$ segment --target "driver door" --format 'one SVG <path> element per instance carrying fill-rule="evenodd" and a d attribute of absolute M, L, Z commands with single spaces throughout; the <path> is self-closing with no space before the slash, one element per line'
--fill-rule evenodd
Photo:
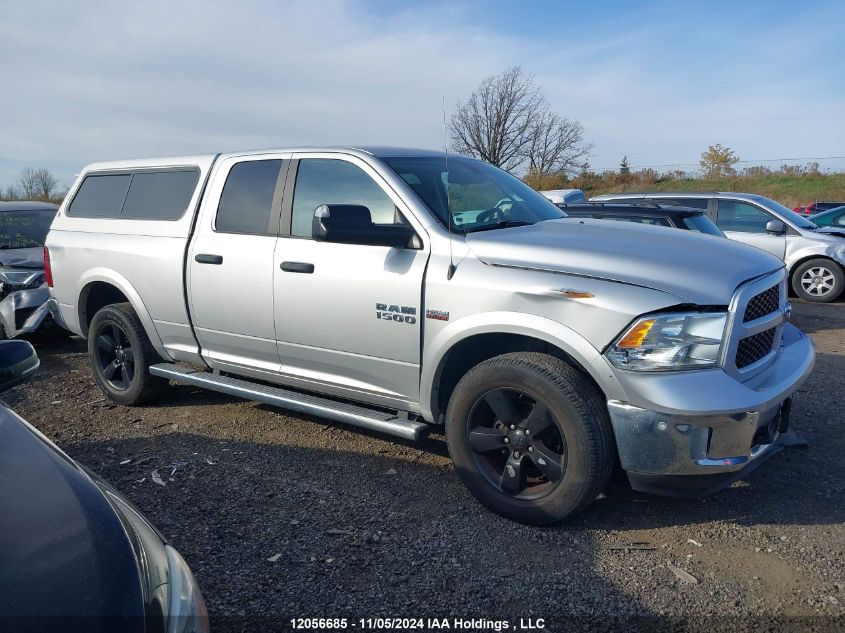
<path fill-rule="evenodd" d="M 274 257 L 275 325 L 278 351 L 285 376 L 342 395 L 391 404 L 418 399 L 422 316 L 422 285 L 429 249 L 424 232 L 410 220 L 403 203 L 371 167 L 359 159 L 345 155 L 303 154 L 291 166 L 282 214 L 282 225 Z M 315 209 L 322 204 L 352 204 L 367 206 L 375 224 L 408 223 L 415 227 L 419 248 L 402 248 L 344 243 L 316 242 L 310 237 Z"/>

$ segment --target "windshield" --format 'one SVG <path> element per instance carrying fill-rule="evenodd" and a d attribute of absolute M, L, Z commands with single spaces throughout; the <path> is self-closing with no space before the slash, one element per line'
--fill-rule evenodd
<path fill-rule="evenodd" d="M 31 211 L 11 211 L 0 214 L 0 249 L 10 249 L 39 247 L 43 246 L 51 224 L 56 212 L 55 210 L 36 210 Z"/>
<path fill-rule="evenodd" d="M 814 223 L 781 204 L 766 197 L 760 196 L 759 198 L 764 204 L 764 205 L 780 214 L 782 216 L 788 221 L 798 227 L 811 230 L 818 227 Z"/>
<path fill-rule="evenodd" d="M 707 234 L 721 237 L 725 237 L 724 233 L 708 218 L 703 214 L 696 214 L 683 217 L 682 220 L 688 230 L 695 231 Z"/>
<path fill-rule="evenodd" d="M 540 194 L 515 177 L 482 161 L 449 156 L 447 174 L 444 157 L 406 157 L 381 159 L 408 184 L 444 226 L 448 224 L 448 210 L 451 210 L 453 231 L 468 232 L 536 223 L 541 221 L 566 217 L 565 213 Z"/>

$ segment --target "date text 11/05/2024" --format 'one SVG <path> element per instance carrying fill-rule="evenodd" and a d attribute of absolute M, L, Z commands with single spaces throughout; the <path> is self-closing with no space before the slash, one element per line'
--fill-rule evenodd
<path fill-rule="evenodd" d="M 433 631 L 438 630 L 473 631 L 545 631 L 545 620 L 541 618 L 519 618 L 514 621 L 479 618 L 360 618 L 356 620 L 347 618 L 292 618 L 290 622 L 293 630 L 339 630 L 354 629 L 366 631 Z"/>

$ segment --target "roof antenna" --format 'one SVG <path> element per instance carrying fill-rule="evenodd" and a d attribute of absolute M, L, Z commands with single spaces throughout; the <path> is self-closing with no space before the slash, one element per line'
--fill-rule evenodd
<path fill-rule="evenodd" d="M 456 270 L 453 258 L 452 247 L 452 217 L 450 201 L 449 186 L 448 153 L 445 95 L 442 95 L 443 122 L 444 144 L 444 152 L 446 179 L 445 185 L 447 201 L 447 222 L 449 238 L 449 253 L 450 263 L 447 272 L 447 280 L 451 280 Z"/>

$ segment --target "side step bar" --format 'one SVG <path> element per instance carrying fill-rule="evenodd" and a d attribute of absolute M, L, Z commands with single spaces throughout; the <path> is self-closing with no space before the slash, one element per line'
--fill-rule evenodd
<path fill-rule="evenodd" d="M 200 387 L 234 396 L 257 401 L 297 412 L 325 418 L 411 440 L 420 440 L 429 429 L 426 423 L 399 418 L 396 414 L 380 410 L 333 400 L 314 395 L 302 393 L 280 387 L 271 386 L 169 363 L 163 363 L 150 366 L 150 373 L 155 376 Z"/>

